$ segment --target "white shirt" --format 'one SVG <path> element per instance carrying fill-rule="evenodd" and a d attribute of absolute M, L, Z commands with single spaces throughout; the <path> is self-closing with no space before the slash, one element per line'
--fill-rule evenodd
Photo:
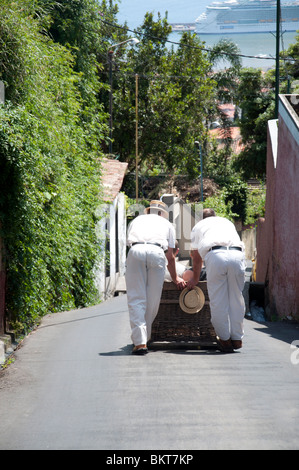
<path fill-rule="evenodd" d="M 127 245 L 131 246 L 133 242 L 138 242 L 159 243 L 165 252 L 170 246 L 170 248 L 175 248 L 175 231 L 173 225 L 166 219 L 155 214 L 145 214 L 137 217 L 129 224 L 127 234 Z"/>
<path fill-rule="evenodd" d="M 234 246 L 241 247 L 244 251 L 244 245 L 239 236 L 233 223 L 227 219 L 221 217 L 211 216 L 199 221 L 192 230 L 191 235 L 191 250 L 198 250 L 198 251 L 203 260 L 212 246 Z"/>
<path fill-rule="evenodd" d="M 182 277 L 184 272 L 187 270 L 187 267 L 183 264 L 178 261 L 176 257 L 176 272 L 179 277 Z M 164 280 L 171 283 L 172 279 L 168 270 L 166 270 L 165 273 Z"/>

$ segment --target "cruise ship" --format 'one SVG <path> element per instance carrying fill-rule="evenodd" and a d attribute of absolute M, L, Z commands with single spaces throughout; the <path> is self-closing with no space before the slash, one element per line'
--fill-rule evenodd
<path fill-rule="evenodd" d="M 196 33 L 200 35 L 208 34 L 243 33 L 267 33 L 276 31 L 276 8 L 277 4 L 276 0 L 228 0 L 220 2 L 216 1 L 206 7 L 206 12 L 201 14 L 196 20 Z M 281 3 L 281 27 L 283 32 L 291 32 L 299 30 L 299 1 L 287 3 Z"/>

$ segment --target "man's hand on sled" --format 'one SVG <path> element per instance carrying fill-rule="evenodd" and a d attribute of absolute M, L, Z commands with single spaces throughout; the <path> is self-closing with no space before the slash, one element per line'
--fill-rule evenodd
<path fill-rule="evenodd" d="M 179 277 L 177 277 L 175 281 L 175 283 L 177 287 L 178 290 L 182 290 L 186 287 L 186 283 L 185 280 Z"/>
<path fill-rule="evenodd" d="M 192 289 L 196 286 L 198 282 L 195 281 L 193 277 L 192 279 L 191 279 L 187 282 L 187 286 L 186 287 L 191 290 Z"/>

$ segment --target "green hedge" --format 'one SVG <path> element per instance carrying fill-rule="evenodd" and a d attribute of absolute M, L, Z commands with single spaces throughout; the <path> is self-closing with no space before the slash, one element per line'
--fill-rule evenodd
<path fill-rule="evenodd" d="M 88 109 L 88 123 L 84 120 L 89 104 L 84 102 L 79 91 L 81 76 L 74 72 L 73 59 L 69 51 L 41 32 L 41 25 L 36 17 L 28 15 L 25 6 L 31 2 L 11 2 L 5 0 L 0 9 L 0 78 L 6 86 L 6 102 L 0 109 L 0 211 L 1 233 L 5 243 L 7 274 L 7 309 L 11 323 L 21 325 L 26 331 L 45 313 L 84 306 L 98 301 L 93 279 L 93 268 L 100 254 L 95 235 L 95 212 L 100 200 L 100 143 L 95 136 L 104 134 L 99 120 L 91 120 L 92 110 Z"/>

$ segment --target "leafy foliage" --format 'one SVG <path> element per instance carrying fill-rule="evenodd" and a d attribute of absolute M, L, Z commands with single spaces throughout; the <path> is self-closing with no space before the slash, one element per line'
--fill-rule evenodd
<path fill-rule="evenodd" d="M 0 110 L 0 182 L 2 190 L 0 197 L 0 214 L 1 226 L 6 248 L 7 282 L 7 304 L 10 322 L 20 321 L 24 328 L 30 327 L 41 315 L 50 312 L 82 306 L 97 300 L 93 280 L 93 268 L 99 254 L 95 237 L 95 210 L 100 201 L 99 194 L 100 173 L 98 153 L 105 130 L 100 118 L 95 120 L 92 115 L 100 110 L 89 93 L 82 93 L 83 80 L 86 88 L 96 83 L 96 74 L 76 73 L 73 53 L 54 41 L 41 28 L 47 21 L 33 10 L 31 2 L 12 2 L 5 0 L 0 5 L 0 78 L 6 85 L 6 104 Z"/>
<path fill-rule="evenodd" d="M 165 48 L 171 29 L 166 20 L 159 16 L 156 22 L 151 13 L 146 13 L 143 25 L 135 32 L 141 42 L 133 49 L 129 50 L 122 47 L 114 56 L 113 79 L 114 100 L 113 113 L 114 118 L 113 143 L 114 152 L 124 161 L 128 162 L 130 168 L 134 168 L 135 162 L 136 121 L 135 108 L 138 100 L 138 145 L 142 171 L 155 168 L 173 173 L 186 172 L 191 176 L 197 175 L 199 163 L 194 150 L 194 140 L 204 141 L 206 137 L 206 130 L 203 119 L 205 111 L 213 100 L 215 83 L 209 74 L 210 64 L 205 53 L 202 49 L 202 44 L 195 34 L 183 33 L 177 50 Z M 136 74 L 138 78 L 138 95 L 137 97 Z"/>
<path fill-rule="evenodd" d="M 284 60 L 283 62 L 286 74 L 291 81 L 295 80 L 294 86 L 292 92 L 298 93 L 299 86 L 298 82 L 299 76 L 299 35 L 297 34 L 295 38 L 296 40 L 295 44 L 290 44 L 289 48 L 285 51 L 282 51 L 280 55 Z"/>
<path fill-rule="evenodd" d="M 240 84 L 238 89 L 237 98 L 239 105 L 242 110 L 242 116 L 240 120 L 240 126 L 242 139 L 245 144 L 245 149 L 234 163 L 234 168 L 242 173 L 244 178 L 256 177 L 260 178 L 265 177 L 266 167 L 267 127 L 267 121 L 273 117 L 274 109 L 274 99 L 273 92 L 269 85 L 263 77 L 260 69 L 242 69 L 240 76 Z"/>

